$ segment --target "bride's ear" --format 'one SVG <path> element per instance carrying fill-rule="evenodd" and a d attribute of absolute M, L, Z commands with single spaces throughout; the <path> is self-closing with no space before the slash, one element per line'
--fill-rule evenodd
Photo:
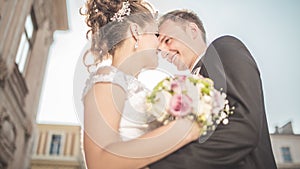
<path fill-rule="evenodd" d="M 140 36 L 139 30 L 139 26 L 137 24 L 133 23 L 134 24 L 130 24 L 130 32 L 132 37 L 137 41 L 139 40 L 139 34 Z"/>

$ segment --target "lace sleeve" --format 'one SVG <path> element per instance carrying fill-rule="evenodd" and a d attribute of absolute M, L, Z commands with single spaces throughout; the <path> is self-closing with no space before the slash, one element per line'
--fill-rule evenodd
<path fill-rule="evenodd" d="M 86 84 L 84 90 L 83 89 L 82 99 L 83 101 L 83 99 L 87 93 L 92 87 L 95 84 L 99 82 L 107 82 L 115 84 L 119 86 L 127 93 L 127 88 L 128 84 L 126 82 L 126 77 L 122 72 L 118 71 L 119 70 L 115 68 L 110 66 L 106 66 L 102 67 L 98 67 L 97 71 L 91 73 L 89 77 L 86 81 Z"/>

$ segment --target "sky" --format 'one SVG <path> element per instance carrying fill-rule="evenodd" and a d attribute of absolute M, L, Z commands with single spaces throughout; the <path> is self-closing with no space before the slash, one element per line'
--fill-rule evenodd
<path fill-rule="evenodd" d="M 298 50 L 300 42 L 300 21 L 298 17 L 300 14 L 300 1 L 296 0 L 268 0 L 264 1 L 252 0 L 188 0 L 184 1 L 164 0 L 148 0 L 158 11 L 161 14 L 174 9 L 190 9 L 197 13 L 204 24 L 209 42 L 223 35 L 232 35 L 238 38 L 244 42 L 252 54 L 256 61 L 260 70 L 262 79 L 269 130 L 272 134 L 276 125 L 281 126 L 292 120 L 295 133 L 300 134 L 300 111 L 297 107 L 300 102 L 300 91 L 297 86 L 300 86 L 300 59 Z M 56 31 L 54 35 L 54 42 L 50 50 L 49 57 L 37 119 L 38 123 L 79 124 L 76 112 L 80 111 L 82 107 L 78 107 L 86 74 L 79 77 L 78 72 L 85 72 L 82 66 L 81 61 L 82 54 L 86 49 L 86 43 L 85 34 L 88 29 L 85 25 L 83 16 L 79 15 L 78 10 L 83 4 L 84 0 L 67 0 L 69 25 L 70 29 L 67 31 Z"/>

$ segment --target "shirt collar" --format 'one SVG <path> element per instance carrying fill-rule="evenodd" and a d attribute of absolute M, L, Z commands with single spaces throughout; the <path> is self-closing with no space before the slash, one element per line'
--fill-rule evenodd
<path fill-rule="evenodd" d="M 195 67 L 200 60 L 205 54 L 205 52 L 204 52 L 199 56 L 198 57 L 193 64 L 193 66 L 191 70 L 194 70 L 195 68 Z"/>

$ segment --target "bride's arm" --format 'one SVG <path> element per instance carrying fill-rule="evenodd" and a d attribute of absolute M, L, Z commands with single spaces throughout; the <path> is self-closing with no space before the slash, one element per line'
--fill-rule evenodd
<path fill-rule="evenodd" d="M 136 139 L 124 142 L 120 138 L 118 131 L 122 111 L 124 106 L 125 94 L 123 90 L 120 87 L 106 83 L 97 83 L 87 95 L 85 102 L 84 149 L 86 158 L 86 162 L 89 169 L 107 168 L 126 168 L 131 169 L 136 168 L 140 168 L 160 159 L 177 150 L 186 144 L 196 139 L 199 135 L 200 131 L 198 126 L 188 120 L 181 119 L 160 127 Z"/>

